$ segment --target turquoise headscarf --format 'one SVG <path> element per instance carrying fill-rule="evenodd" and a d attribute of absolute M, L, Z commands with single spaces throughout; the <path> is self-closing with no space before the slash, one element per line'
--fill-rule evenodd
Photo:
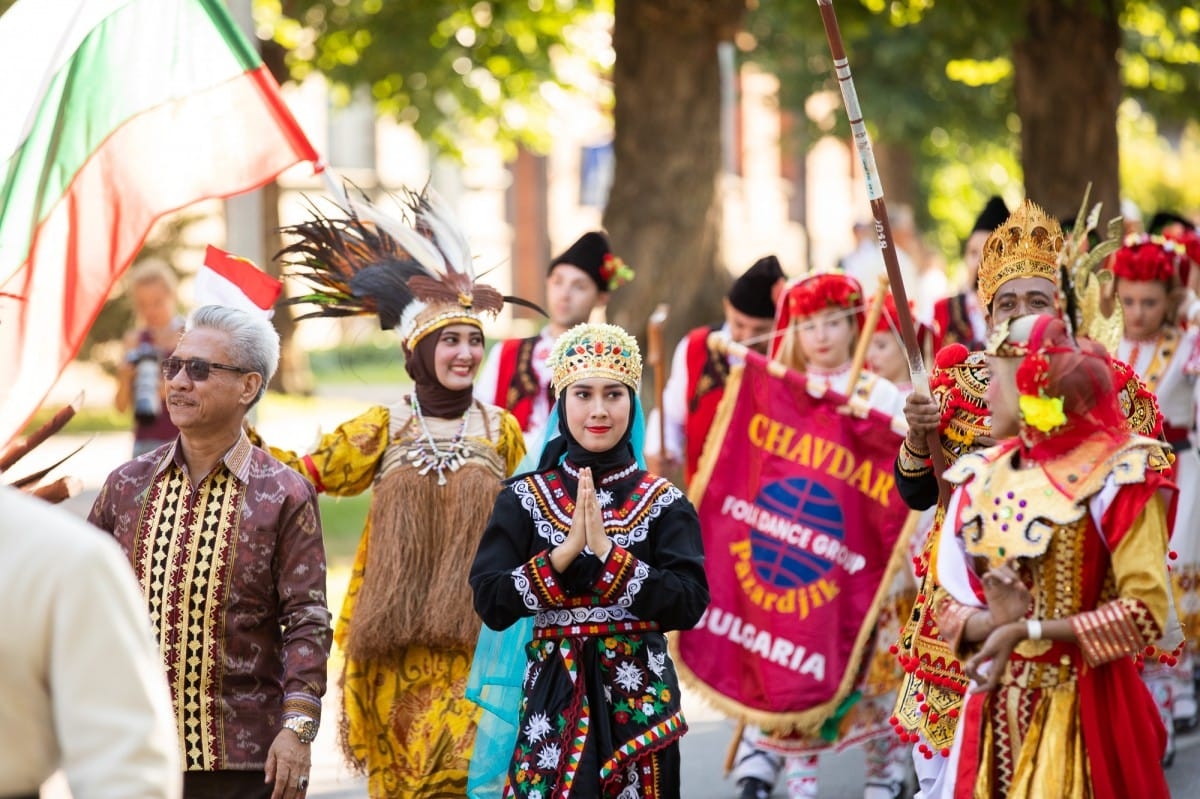
<path fill-rule="evenodd" d="M 482 624 L 465 695 L 483 708 L 469 769 L 467 794 L 470 799 L 493 799 L 502 795 L 508 771 L 516 745 L 526 663 L 526 645 L 532 640 L 533 616 L 523 618 L 507 629 L 497 632 Z M 545 450 L 558 435 L 559 416 L 557 403 L 546 424 L 546 440 L 535 456 L 531 449 L 516 469 L 518 474 L 536 470 Z M 636 393 L 631 392 L 634 399 L 634 415 L 631 442 L 639 467 L 645 468 L 643 453 L 645 425 L 643 410 Z"/>

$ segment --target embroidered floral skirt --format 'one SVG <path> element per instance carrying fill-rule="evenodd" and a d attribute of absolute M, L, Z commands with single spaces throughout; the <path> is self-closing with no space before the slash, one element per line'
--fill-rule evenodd
<path fill-rule="evenodd" d="M 671 799 L 679 797 L 679 741 L 687 728 L 680 709 L 678 681 L 662 633 L 536 639 L 527 645 L 528 660 L 516 747 L 504 796 L 526 799 L 547 799 L 570 792 L 572 796 Z"/>

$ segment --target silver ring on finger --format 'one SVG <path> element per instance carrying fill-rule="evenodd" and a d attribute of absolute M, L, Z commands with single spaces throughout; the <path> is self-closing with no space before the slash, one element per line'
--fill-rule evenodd
<path fill-rule="evenodd" d="M 309 780 L 308 776 L 300 776 L 297 781 L 297 786 L 300 791 L 306 791 L 309 784 Z"/>

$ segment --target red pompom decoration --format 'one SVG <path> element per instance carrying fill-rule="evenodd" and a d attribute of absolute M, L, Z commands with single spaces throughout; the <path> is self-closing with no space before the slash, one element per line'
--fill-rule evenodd
<path fill-rule="evenodd" d="M 965 362 L 969 354 L 968 348 L 964 345 L 960 343 L 955 343 L 947 346 L 938 351 L 935 358 L 936 364 L 939 369 L 947 369 L 958 365 Z"/>

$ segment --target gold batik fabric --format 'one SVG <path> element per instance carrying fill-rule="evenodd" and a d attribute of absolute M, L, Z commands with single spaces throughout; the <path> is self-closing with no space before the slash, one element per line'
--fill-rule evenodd
<path fill-rule="evenodd" d="M 229 471 L 221 469 L 193 489 L 182 469 L 170 467 L 151 487 L 133 555 L 135 570 L 141 577 L 143 590 L 164 663 L 175 706 L 178 733 L 185 770 L 213 770 L 223 763 L 221 726 L 222 710 L 220 685 L 222 674 L 224 609 L 229 588 L 228 578 L 243 497 L 241 487 Z"/>
<path fill-rule="evenodd" d="M 1052 795 L 1057 799 L 1090 799 L 1092 792 L 1087 758 L 1079 722 L 1078 693 L 1073 684 L 1039 690 L 1030 690 L 1014 685 L 1005 685 L 995 691 L 991 700 L 988 728 L 983 737 L 982 753 L 984 758 L 974 793 L 975 799 L 1045 799 L 1049 794 L 1045 786 L 1054 786 Z"/>
<path fill-rule="evenodd" d="M 349 761 L 367 776 L 369 797 L 394 799 L 417 799 L 421 797 L 465 797 L 467 776 L 481 709 L 464 696 L 472 657 L 471 651 L 411 646 L 398 653 L 398 663 L 348 660 L 342 679 L 343 701 L 342 744 Z"/>
<path fill-rule="evenodd" d="M 348 762 L 367 776 L 370 797 L 393 799 L 465 796 L 467 772 L 480 710 L 464 696 L 479 621 L 471 608 L 471 592 L 467 580 L 471 559 L 504 476 L 511 473 L 524 455 L 524 442 L 516 419 L 504 410 L 475 403 L 465 420 L 428 418 L 424 424 L 438 446 L 448 446 L 461 430 L 472 455 L 439 486 L 437 472 L 418 473 L 409 454 L 424 432 L 405 400 L 390 408 L 374 407 L 325 436 L 307 456 L 272 450 L 329 494 L 350 495 L 372 488 L 373 499 L 333 638 L 346 656 L 342 677 L 341 743 Z"/>

